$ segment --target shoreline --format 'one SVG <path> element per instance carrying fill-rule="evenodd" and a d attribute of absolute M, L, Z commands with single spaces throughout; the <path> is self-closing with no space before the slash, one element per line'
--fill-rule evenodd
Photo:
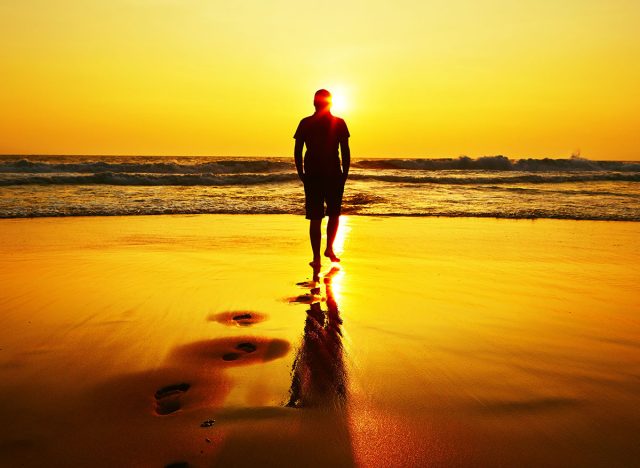
<path fill-rule="evenodd" d="M 474 216 L 466 214 L 457 216 L 449 215 L 400 214 L 379 214 L 353 213 L 343 212 L 343 216 L 353 217 L 374 218 L 423 218 L 428 219 L 432 218 L 441 219 L 482 219 L 505 220 L 521 221 L 522 220 L 533 221 L 544 220 L 559 221 L 618 222 L 636 223 L 640 222 L 640 219 L 636 220 L 632 219 L 618 219 L 555 217 L 499 217 L 487 215 L 478 215 Z M 63 215 L 57 216 L 53 215 L 10 217 L 4 217 L 0 216 L 0 221 L 9 220 L 19 220 L 81 218 L 116 218 L 120 217 L 125 218 L 170 216 L 285 216 L 290 216 L 304 219 L 304 213 L 297 214 L 287 213 L 155 213 L 148 213 L 144 214 L 108 214 L 96 215 L 92 214 L 84 215 Z"/>

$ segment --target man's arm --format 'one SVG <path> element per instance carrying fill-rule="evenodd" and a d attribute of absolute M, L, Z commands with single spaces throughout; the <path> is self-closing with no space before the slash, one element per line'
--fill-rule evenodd
<path fill-rule="evenodd" d="M 303 161 L 303 157 L 304 139 L 295 139 L 294 157 L 295 163 L 298 175 L 301 181 L 304 182 Z"/>
<path fill-rule="evenodd" d="M 349 145 L 348 138 L 343 138 L 345 139 L 340 140 L 340 147 L 342 163 L 343 175 L 343 180 L 346 181 L 348 176 L 350 164 L 350 150 Z"/>

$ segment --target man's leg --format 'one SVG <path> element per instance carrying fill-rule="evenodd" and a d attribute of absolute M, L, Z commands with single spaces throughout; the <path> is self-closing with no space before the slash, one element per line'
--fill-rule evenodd
<path fill-rule="evenodd" d="M 319 266 L 321 262 L 320 252 L 321 242 L 321 227 L 322 219 L 310 219 L 309 233 L 310 239 L 313 255 L 313 260 L 310 264 L 313 266 Z"/>
<path fill-rule="evenodd" d="M 333 245 L 336 237 L 339 224 L 339 215 L 335 216 L 329 216 L 327 227 L 327 246 L 324 255 L 330 258 L 332 262 L 339 262 L 340 260 L 335 254 L 333 250 Z"/>

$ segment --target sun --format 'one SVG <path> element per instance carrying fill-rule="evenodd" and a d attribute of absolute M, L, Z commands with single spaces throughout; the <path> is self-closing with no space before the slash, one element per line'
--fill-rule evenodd
<path fill-rule="evenodd" d="M 337 114 L 346 113 L 349 109 L 349 101 L 347 97 L 347 94 L 344 89 L 345 88 L 337 87 L 333 89 L 329 88 L 329 90 L 332 94 L 332 104 L 331 109 L 333 113 Z"/>

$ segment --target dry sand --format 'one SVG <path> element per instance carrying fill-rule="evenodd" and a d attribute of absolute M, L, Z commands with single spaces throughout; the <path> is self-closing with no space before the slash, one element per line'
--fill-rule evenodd
<path fill-rule="evenodd" d="M 330 265 L 323 267 L 318 290 L 312 282 L 305 221 L 298 216 L 179 216 L 0 220 L 0 466 L 9 466 L 233 466 L 632 466 L 640 461 L 640 223 L 418 218 L 345 218 L 338 242 L 345 252 L 341 270 L 328 275 Z"/>

